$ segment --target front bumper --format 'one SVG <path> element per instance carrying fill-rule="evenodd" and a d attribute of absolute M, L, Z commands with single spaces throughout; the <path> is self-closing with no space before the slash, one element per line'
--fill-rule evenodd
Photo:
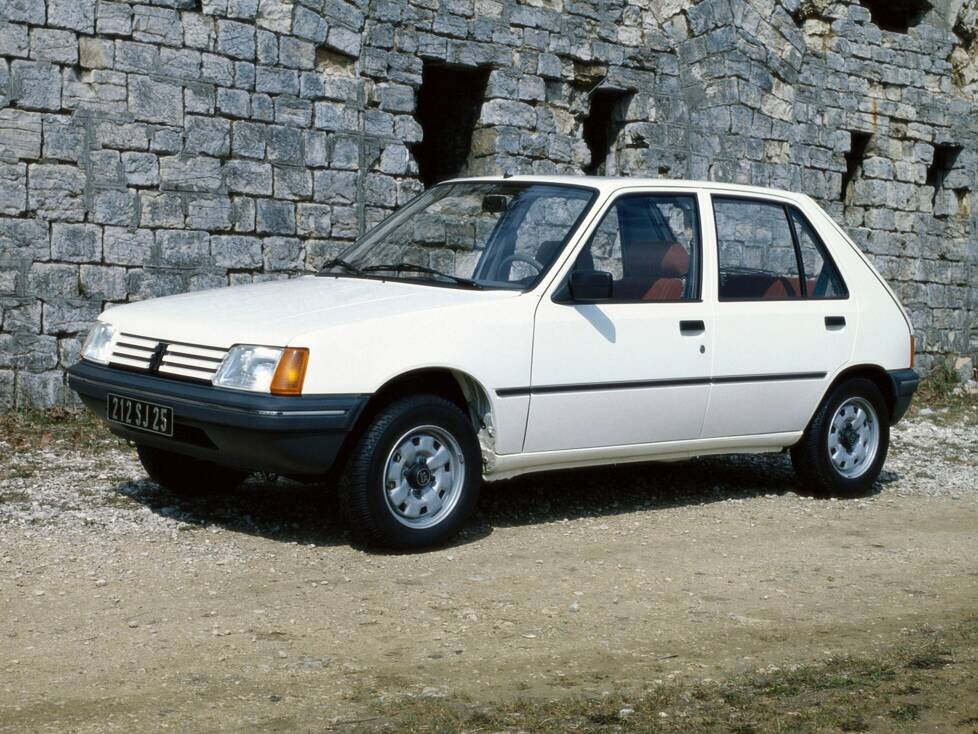
<path fill-rule="evenodd" d="M 322 474 L 330 469 L 368 399 L 367 395 L 327 395 L 286 397 L 251 393 L 164 378 L 81 361 L 68 370 L 69 386 L 78 393 L 85 405 L 105 420 L 106 394 L 111 393 L 173 407 L 174 436 L 167 437 L 107 421 L 112 432 L 128 440 L 238 469 L 296 475 Z"/>
<path fill-rule="evenodd" d="M 913 396 L 919 385 L 920 377 L 914 369 L 903 369 L 888 372 L 892 386 L 893 406 L 891 421 L 891 425 L 896 424 L 906 413 L 909 408 Z"/>

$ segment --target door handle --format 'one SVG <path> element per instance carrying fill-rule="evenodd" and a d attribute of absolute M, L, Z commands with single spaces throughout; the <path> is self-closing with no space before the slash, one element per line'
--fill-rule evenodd
<path fill-rule="evenodd" d="M 681 320 L 679 323 L 680 333 L 686 335 L 695 335 L 705 333 L 705 323 L 701 320 Z"/>
<path fill-rule="evenodd" d="M 841 328 L 846 326 L 846 320 L 844 316 L 826 316 L 824 320 L 826 329 Z"/>

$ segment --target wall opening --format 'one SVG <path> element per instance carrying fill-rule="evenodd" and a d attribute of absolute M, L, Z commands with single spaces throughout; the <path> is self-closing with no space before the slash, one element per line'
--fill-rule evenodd
<path fill-rule="evenodd" d="M 858 131 L 852 131 L 850 149 L 845 155 L 846 170 L 843 174 L 840 193 L 840 200 L 845 203 L 851 202 L 853 186 L 862 170 L 862 165 L 871 142 L 872 134 Z"/>
<path fill-rule="evenodd" d="M 591 93 L 588 114 L 584 119 L 582 135 L 590 153 L 590 163 L 582 168 L 585 175 L 613 175 L 618 173 L 614 147 L 624 126 L 625 115 L 632 93 L 624 90 L 607 88 L 598 88 Z"/>
<path fill-rule="evenodd" d="M 416 118 L 423 131 L 423 140 L 411 148 L 418 165 L 420 179 L 426 188 L 444 180 L 464 174 L 470 153 L 473 131 L 478 120 L 484 98 L 490 70 L 486 68 L 460 68 L 425 62 L 422 72 L 422 84 L 419 91 Z"/>
<path fill-rule="evenodd" d="M 921 23 L 933 7 L 927 0 L 859 0 L 860 4 L 870 12 L 873 23 L 883 30 L 901 33 L 907 33 L 909 29 Z"/>
<path fill-rule="evenodd" d="M 933 187 L 932 203 L 936 204 L 939 195 L 945 188 L 945 181 L 953 169 L 959 155 L 963 151 L 961 146 L 946 144 L 939 144 L 935 146 L 933 161 L 927 171 L 927 185 Z"/>

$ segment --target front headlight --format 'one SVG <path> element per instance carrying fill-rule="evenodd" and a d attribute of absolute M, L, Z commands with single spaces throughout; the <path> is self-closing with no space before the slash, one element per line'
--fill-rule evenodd
<path fill-rule="evenodd" d="M 279 361 L 284 349 L 270 347 L 246 345 L 237 345 L 230 349 L 217 372 L 212 379 L 212 384 L 216 386 L 256 392 L 268 392 Z"/>
<path fill-rule="evenodd" d="M 87 360 L 107 365 L 110 359 L 114 329 L 110 323 L 98 321 L 89 333 L 82 347 L 82 357 Z"/>

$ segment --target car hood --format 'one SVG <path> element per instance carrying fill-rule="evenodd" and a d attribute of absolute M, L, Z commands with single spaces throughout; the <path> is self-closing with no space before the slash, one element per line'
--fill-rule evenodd
<path fill-rule="evenodd" d="M 343 325 L 413 312 L 513 298 L 519 295 L 518 291 L 495 290 L 484 291 L 416 284 L 403 281 L 308 276 L 299 278 L 193 292 L 113 307 L 101 317 L 122 332 L 157 339 L 226 348 L 237 343 L 288 345 L 301 334 Z"/>

